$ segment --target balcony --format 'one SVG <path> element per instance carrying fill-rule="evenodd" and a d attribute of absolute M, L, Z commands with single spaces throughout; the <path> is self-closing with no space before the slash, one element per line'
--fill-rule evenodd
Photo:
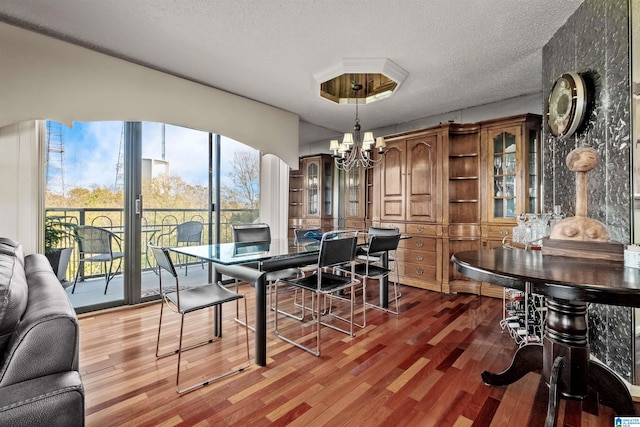
<path fill-rule="evenodd" d="M 155 271 L 155 264 L 151 255 L 146 252 L 146 245 L 149 241 L 164 246 L 175 246 L 175 232 L 171 236 L 171 232 L 179 223 L 195 220 L 203 223 L 202 244 L 207 243 L 211 224 L 205 219 L 209 217 L 206 210 L 190 209 L 145 209 L 142 223 L 141 244 L 141 297 L 145 299 L 158 295 L 158 277 Z M 58 243 L 58 248 L 69 247 L 77 248 L 73 251 L 66 273 L 66 281 L 63 282 L 73 306 L 76 308 L 106 303 L 124 298 L 124 278 L 122 268 L 111 281 L 106 296 L 104 292 L 105 278 L 100 264 L 84 263 L 74 294 L 70 293 L 79 263 L 77 245 L 70 236 Z M 120 208 L 46 208 L 46 215 L 60 217 L 63 222 L 80 225 L 90 225 L 107 229 L 119 235 L 123 235 L 124 227 L 124 210 Z M 225 209 L 220 211 L 220 242 L 229 242 L 233 241 L 231 224 L 241 222 L 251 222 L 258 218 L 258 209 Z M 199 260 L 191 259 L 188 266 L 188 276 L 184 274 L 184 265 L 176 262 L 179 275 L 180 284 L 185 286 L 206 283 L 208 278 L 208 268 L 201 268 Z"/>

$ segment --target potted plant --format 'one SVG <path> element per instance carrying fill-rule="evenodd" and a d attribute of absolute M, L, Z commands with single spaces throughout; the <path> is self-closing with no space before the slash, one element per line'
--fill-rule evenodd
<path fill-rule="evenodd" d="M 66 282 L 66 272 L 70 259 L 74 247 L 57 247 L 62 241 L 73 241 L 75 238 L 73 231 L 76 225 L 72 223 L 66 222 L 64 216 L 47 216 L 45 219 L 45 233 L 44 237 L 45 247 L 45 255 L 48 259 L 58 279 L 66 288 L 70 282 Z"/>

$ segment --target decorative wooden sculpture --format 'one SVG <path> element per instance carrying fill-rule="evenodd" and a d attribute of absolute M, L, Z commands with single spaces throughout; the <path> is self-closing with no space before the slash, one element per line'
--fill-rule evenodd
<path fill-rule="evenodd" d="M 587 185 L 586 174 L 597 166 L 598 160 L 597 152 L 593 148 L 581 147 L 573 150 L 567 155 L 566 162 L 568 169 L 576 173 L 576 209 L 575 216 L 566 218 L 555 224 L 548 239 L 543 239 L 543 255 L 557 255 L 616 260 L 623 261 L 623 245 L 616 242 L 610 242 L 610 232 L 604 224 L 597 220 L 587 217 Z"/>

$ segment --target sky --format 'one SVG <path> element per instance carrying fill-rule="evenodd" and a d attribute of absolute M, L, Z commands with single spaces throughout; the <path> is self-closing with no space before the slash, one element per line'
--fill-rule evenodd
<path fill-rule="evenodd" d="M 56 122 L 50 122 L 52 149 L 49 153 L 49 183 L 51 187 L 60 186 L 60 170 L 62 168 L 66 190 L 76 187 L 88 188 L 94 185 L 112 188 L 116 183 L 117 167 L 119 160 L 119 150 L 124 149 L 123 138 L 123 122 L 75 122 L 72 128 Z M 172 125 L 165 125 L 165 158 L 169 163 L 170 175 L 180 175 L 187 184 L 208 185 L 208 133 Z M 142 128 L 142 158 L 162 159 L 162 124 L 144 122 Z M 230 162 L 224 159 L 232 158 L 235 151 L 245 151 L 256 152 L 256 150 L 222 135 L 221 140 L 221 149 L 223 158 L 221 162 L 221 175 L 224 179 L 230 168 Z M 61 156 L 58 150 L 60 143 L 63 151 Z"/>

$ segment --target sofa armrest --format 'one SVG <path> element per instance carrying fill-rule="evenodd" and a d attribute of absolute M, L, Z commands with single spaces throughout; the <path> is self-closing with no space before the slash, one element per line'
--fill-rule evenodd
<path fill-rule="evenodd" d="M 80 375 L 76 370 L 33 379 L 0 388 L 0 424 L 10 427 L 35 426 L 84 426 L 85 422 L 84 400 L 84 391 Z"/>
<path fill-rule="evenodd" d="M 42 262 L 47 262 L 45 257 L 31 255 L 26 257 L 26 264 L 28 291 L 28 301 L 25 312 L 9 340 L 4 354 L 0 355 L 0 387 L 55 373 L 78 370 L 79 332 L 76 314 L 68 299 L 67 295 L 49 266 L 43 266 Z"/>

